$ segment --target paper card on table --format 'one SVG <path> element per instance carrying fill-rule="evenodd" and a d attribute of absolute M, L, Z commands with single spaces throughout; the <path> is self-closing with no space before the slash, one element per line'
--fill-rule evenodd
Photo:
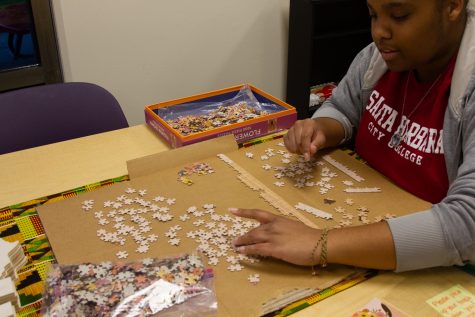
<path fill-rule="evenodd" d="M 457 285 L 433 297 L 426 301 L 429 305 L 439 312 L 442 316 L 473 317 L 475 316 L 475 295 L 470 292 L 464 288 L 460 285 Z"/>
<path fill-rule="evenodd" d="M 383 303 L 380 299 L 374 298 L 361 309 L 350 316 L 353 317 L 407 317 L 408 315 L 402 312 L 386 302 Z"/>

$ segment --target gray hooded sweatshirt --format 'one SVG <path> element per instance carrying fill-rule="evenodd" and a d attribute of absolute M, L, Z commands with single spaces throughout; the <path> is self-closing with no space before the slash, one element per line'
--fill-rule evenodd
<path fill-rule="evenodd" d="M 469 0 L 467 22 L 454 70 L 448 104 L 444 117 L 443 134 L 443 145 L 449 184 L 447 196 L 439 203 L 435 204 L 429 209 L 393 219 L 387 220 L 394 240 L 397 262 L 396 271 L 405 271 L 439 266 L 460 265 L 466 262 L 475 263 L 475 0 Z M 345 138 L 342 143 L 352 140 L 370 95 L 378 80 L 389 70 L 373 42 L 356 56 L 347 73 L 331 96 L 312 117 L 328 117 L 338 120 L 345 128 Z"/>

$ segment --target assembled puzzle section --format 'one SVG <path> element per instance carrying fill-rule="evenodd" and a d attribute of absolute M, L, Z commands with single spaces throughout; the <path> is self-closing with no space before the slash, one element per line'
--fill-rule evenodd
<path fill-rule="evenodd" d="M 216 315 L 217 306 L 215 294 L 213 288 L 213 270 L 205 268 L 199 256 L 192 254 L 185 254 L 163 258 L 146 258 L 142 260 L 130 261 L 109 261 L 98 263 L 86 263 L 75 265 L 54 265 L 49 272 L 46 282 L 46 289 L 42 311 L 46 316 L 86 316 L 90 317 L 109 316 L 155 316 L 159 313 L 164 316 L 179 316 L 188 315 L 191 310 L 197 315 L 208 316 Z"/>
<path fill-rule="evenodd" d="M 296 120 L 297 116 L 295 108 L 255 87 L 249 84 L 245 84 L 198 95 L 147 106 L 145 110 L 146 122 L 174 148 L 233 133 L 237 142 L 241 143 L 290 128 Z"/>
<path fill-rule="evenodd" d="M 306 162 L 302 156 L 290 153 L 286 149 L 282 140 L 276 140 L 230 153 L 227 158 L 235 166 L 245 166 L 244 177 L 239 177 L 251 188 L 255 186 L 246 181 L 247 175 L 251 175 L 262 183 L 262 195 L 270 204 L 274 204 L 278 200 L 274 198 L 266 198 L 266 192 L 271 191 L 273 197 L 277 197 L 286 202 L 286 208 L 281 210 L 278 206 L 273 206 L 283 214 L 294 217 L 308 225 L 323 228 L 338 228 L 372 223 L 417 211 L 429 208 L 430 204 L 400 189 L 366 165 L 340 150 L 324 151 Z"/>

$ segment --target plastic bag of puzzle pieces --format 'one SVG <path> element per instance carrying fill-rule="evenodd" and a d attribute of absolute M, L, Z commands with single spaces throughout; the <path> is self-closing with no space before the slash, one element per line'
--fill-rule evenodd
<path fill-rule="evenodd" d="M 217 101 L 200 101 L 185 103 L 157 109 L 157 114 L 173 128 L 179 130 L 181 134 L 186 135 L 193 133 L 200 132 L 221 126 L 244 121 L 272 113 L 282 111 L 282 106 L 272 103 L 263 103 L 258 100 L 248 85 L 244 85 L 236 95 L 230 99 Z M 194 131 L 189 131 L 182 127 L 186 122 L 186 126 L 196 126 Z M 204 119 L 204 122 L 199 121 Z"/>
<path fill-rule="evenodd" d="M 217 316 L 217 301 L 213 286 L 213 271 L 204 267 L 201 258 L 195 254 L 183 254 L 164 258 L 150 258 L 129 262 L 104 262 L 96 264 L 88 263 L 77 265 L 53 265 L 46 279 L 44 302 L 42 308 L 42 315 L 51 317 L 108 316 L 122 317 L 163 316 Z"/>

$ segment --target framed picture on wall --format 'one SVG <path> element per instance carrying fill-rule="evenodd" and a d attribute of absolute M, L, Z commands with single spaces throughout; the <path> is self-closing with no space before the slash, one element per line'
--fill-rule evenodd
<path fill-rule="evenodd" d="M 63 81 L 55 32 L 50 0 L 0 0 L 0 91 L 5 91 L 23 87 L 59 82 Z"/>

